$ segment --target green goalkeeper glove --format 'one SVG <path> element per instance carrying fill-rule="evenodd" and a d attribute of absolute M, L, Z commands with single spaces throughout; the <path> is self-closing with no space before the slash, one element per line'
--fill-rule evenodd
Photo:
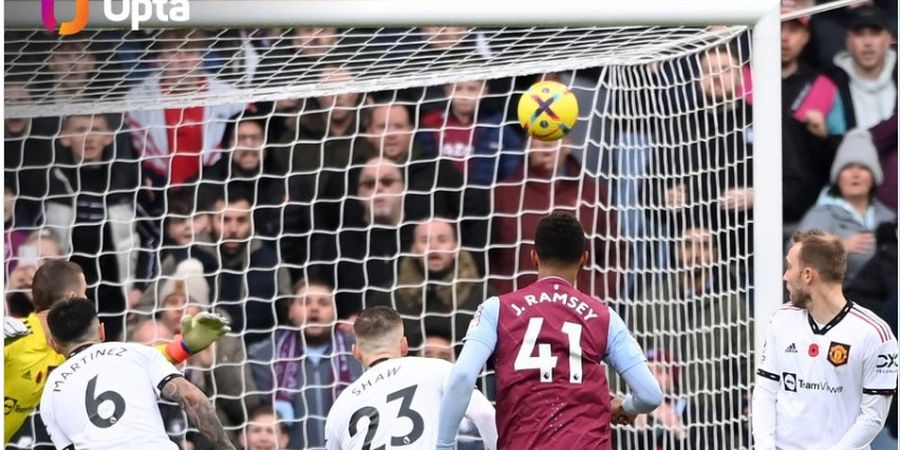
<path fill-rule="evenodd" d="M 232 330 L 224 317 L 217 314 L 207 312 L 203 312 L 193 316 L 185 315 L 181 321 L 181 329 L 183 341 L 187 350 L 194 353 L 204 350 L 226 333 Z"/>

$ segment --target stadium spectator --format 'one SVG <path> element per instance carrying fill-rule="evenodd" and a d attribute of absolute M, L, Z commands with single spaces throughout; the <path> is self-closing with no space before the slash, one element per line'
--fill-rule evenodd
<path fill-rule="evenodd" d="M 818 202 L 803 218 L 798 227 L 799 231 L 819 229 L 835 235 L 842 241 L 847 254 L 848 265 L 844 281 L 848 284 L 875 252 L 875 239 L 874 232 L 881 223 L 894 221 L 896 215 L 875 197 L 878 187 L 883 181 L 883 174 L 870 132 L 863 129 L 855 129 L 846 134 L 838 149 L 830 174 L 831 186 L 823 193 Z"/>
<path fill-rule="evenodd" d="M 48 90 L 54 101 L 65 104 L 75 101 L 82 101 L 99 98 L 105 95 L 109 95 L 116 86 L 114 73 L 107 70 L 105 74 L 103 69 L 113 69 L 109 66 L 114 63 L 115 55 L 102 40 L 69 40 L 59 39 L 48 52 L 45 69 L 38 72 L 47 77 L 42 88 Z"/>
<path fill-rule="evenodd" d="M 638 286 L 637 301 L 626 304 L 626 321 L 643 347 L 672 349 L 671 359 L 686 362 L 680 371 L 680 388 L 693 394 L 690 404 L 686 407 L 686 420 L 695 425 L 684 448 L 704 447 L 704 442 L 718 442 L 725 448 L 738 448 L 743 437 L 737 422 L 747 420 L 742 411 L 745 393 L 731 388 L 735 386 L 748 386 L 750 379 L 750 347 L 752 343 L 748 340 L 749 302 L 733 291 L 740 283 L 737 272 L 723 255 L 716 236 L 709 228 L 694 227 L 683 230 L 673 251 L 675 260 L 673 269 L 656 276 L 650 275 Z M 713 421 L 733 423 L 732 434 L 712 425 Z"/>
<path fill-rule="evenodd" d="M 50 259 L 58 259 L 63 256 L 62 245 L 54 235 L 46 231 L 34 231 L 20 244 L 17 256 L 11 262 L 10 267 L 15 267 L 8 275 L 6 279 L 6 313 L 14 317 L 25 317 L 35 310 L 32 300 L 32 284 L 36 271 L 46 261 Z"/>
<path fill-rule="evenodd" d="M 147 193 L 151 212 L 161 208 L 164 192 L 170 188 L 180 189 L 189 179 L 198 175 L 201 167 L 214 164 L 220 157 L 219 147 L 229 118 L 243 110 L 245 104 L 223 104 L 221 105 L 134 111 L 128 114 L 129 125 L 132 130 L 132 142 L 136 153 L 142 156 L 144 172 L 143 177 L 152 187 Z M 128 100 L 205 92 L 209 95 L 220 96 L 232 93 L 233 88 L 204 72 L 202 58 L 206 43 L 194 31 L 165 30 L 159 33 L 153 41 L 150 51 L 160 70 L 147 78 L 128 93 Z"/>
<path fill-rule="evenodd" d="M 146 316 L 160 307 L 156 302 L 159 297 L 158 291 L 162 286 L 158 279 L 171 276 L 181 262 L 190 259 L 198 260 L 202 265 L 210 289 L 214 288 L 215 281 L 213 275 L 218 269 L 218 261 L 215 256 L 198 245 L 197 229 L 194 225 L 192 208 L 189 202 L 181 192 L 170 196 L 167 205 L 167 214 L 163 219 L 163 230 L 162 245 L 153 257 L 155 270 L 151 277 L 150 283 L 137 304 L 131 306 L 133 310 Z"/>
<path fill-rule="evenodd" d="M 246 450 L 255 450 L 290 449 L 289 445 L 289 431 L 281 416 L 269 404 L 262 404 L 249 411 L 248 420 L 243 429 L 239 439 L 241 447 Z"/>
<path fill-rule="evenodd" d="M 722 248 L 728 255 L 747 254 L 752 232 L 746 219 L 753 205 L 752 168 L 750 161 L 752 142 L 749 108 L 744 99 L 747 93 L 741 75 L 741 62 L 735 49 L 723 45 L 705 52 L 699 56 L 700 79 L 697 83 L 702 96 L 696 110 L 686 114 L 679 114 L 663 133 L 671 133 L 661 137 L 661 142 L 681 142 L 685 144 L 660 146 L 651 155 L 645 195 L 654 207 L 647 210 L 651 220 L 659 223 L 658 231 L 674 237 L 688 225 L 688 221 L 693 217 L 716 218 L 715 222 L 707 224 L 714 229 L 729 227 L 730 237 L 724 241 L 731 244 Z"/>
<path fill-rule="evenodd" d="M 818 192 L 828 183 L 828 173 L 840 136 L 847 132 L 842 102 L 836 86 L 832 81 L 800 58 L 810 39 L 810 17 L 804 16 L 797 19 L 782 22 L 781 27 L 782 102 L 783 114 L 782 139 L 783 185 L 793 187 L 783 191 L 783 221 L 792 228 L 815 202 Z M 782 6 L 782 12 L 793 12 L 795 8 Z"/>
<path fill-rule="evenodd" d="M 208 248 L 218 261 L 219 270 L 215 272 L 214 291 L 218 294 L 212 306 L 227 313 L 231 320 L 231 330 L 241 334 L 247 344 L 259 341 L 270 335 L 276 323 L 275 303 L 278 297 L 290 295 L 290 279 L 285 268 L 281 267 L 277 250 L 271 242 L 256 238 L 251 209 L 252 199 L 246 191 L 233 187 L 216 199 L 211 225 L 214 242 L 212 246 L 198 245 Z"/>
<path fill-rule="evenodd" d="M 479 105 L 488 92 L 487 82 L 477 80 L 446 84 L 443 88 L 445 96 L 449 99 L 447 109 L 431 111 L 422 118 L 421 125 L 425 130 L 419 135 L 424 151 L 429 154 L 451 159 L 454 167 L 463 175 L 467 185 L 489 187 L 494 183 L 510 176 L 521 163 L 524 144 L 522 137 L 509 127 L 503 126 L 503 117 L 497 112 L 486 111 Z"/>
<path fill-rule="evenodd" d="M 53 148 L 54 134 L 45 134 L 37 137 L 33 132 L 33 125 L 38 119 L 5 117 L 4 122 L 4 164 L 5 184 L 9 184 L 17 196 L 15 200 L 13 221 L 16 227 L 30 227 L 39 225 L 39 219 L 42 213 L 42 200 L 48 196 L 48 168 L 52 164 L 54 156 Z M 3 84 L 6 105 L 27 104 L 32 99 L 24 82 L 11 78 Z"/>
<path fill-rule="evenodd" d="M 898 144 L 898 123 L 897 110 L 895 109 L 893 115 L 888 119 L 879 123 L 870 129 L 874 143 L 878 151 L 880 159 L 881 166 L 884 173 L 884 181 L 879 188 L 878 193 L 878 199 L 893 211 L 897 213 L 898 181 L 897 173 L 898 167 L 898 158 L 897 154 Z"/>
<path fill-rule="evenodd" d="M 422 347 L 419 353 L 421 357 L 442 359 L 449 362 L 454 362 L 455 358 L 454 345 L 454 341 L 450 339 L 450 335 L 447 330 L 440 328 L 426 328 L 424 335 L 428 336 L 423 340 Z"/>
<path fill-rule="evenodd" d="M 114 136 L 106 116 L 75 115 L 64 118 L 55 164 L 50 170 L 50 195 L 44 205 L 44 216 L 47 229 L 56 234 L 64 246 L 64 252 L 73 251 L 72 261 L 82 267 L 89 287 L 88 296 L 97 302 L 101 320 L 105 325 L 108 340 L 122 339 L 126 292 L 134 299 L 141 292 L 133 290 L 134 280 L 147 278 L 150 259 L 137 249 L 149 247 L 146 235 L 139 233 L 133 194 L 138 184 L 138 171 L 134 164 L 117 158 L 117 149 L 113 146 Z"/>
<path fill-rule="evenodd" d="M 686 399 L 678 397 L 678 391 L 680 370 L 671 356 L 666 350 L 652 348 L 646 350 L 645 354 L 651 371 L 659 384 L 664 394 L 664 399 L 661 405 L 651 413 L 637 416 L 634 423 L 635 432 L 630 436 L 634 445 L 625 445 L 619 444 L 618 448 L 627 448 L 637 450 L 656 450 L 660 449 L 679 450 L 687 448 L 687 429 L 684 418 L 687 405 Z"/>
<path fill-rule="evenodd" d="M 288 126 L 288 130 L 278 140 L 287 147 L 275 153 L 279 166 L 289 168 L 292 175 L 292 200 L 305 202 L 323 198 L 334 200 L 346 194 L 344 173 L 352 165 L 361 163 L 371 155 L 370 149 L 361 144 L 361 138 L 358 134 L 359 122 L 359 107 L 364 95 L 356 93 L 322 96 L 309 101 L 311 108 L 298 114 Z M 353 79 L 353 75 L 348 69 L 337 66 L 327 66 L 322 69 L 319 79 L 324 84 L 344 83 Z"/>
<path fill-rule="evenodd" d="M 835 67 L 828 74 L 838 87 L 843 104 L 847 128 L 869 128 L 890 117 L 897 107 L 897 52 L 890 48 L 893 38 L 890 32 L 886 12 L 873 5 L 864 5 L 852 10 L 846 33 L 845 44 L 847 50 L 838 53 L 833 60 Z"/>
<path fill-rule="evenodd" d="M 339 227 L 341 212 L 341 203 L 352 190 L 347 175 L 350 168 L 360 165 L 371 156 L 371 150 L 363 143 L 364 138 L 359 135 L 359 105 L 364 95 L 355 92 L 336 95 L 323 96 L 306 100 L 307 109 L 292 117 L 274 155 L 281 167 L 290 169 L 288 184 L 289 203 L 285 208 L 285 229 L 291 233 L 281 239 L 282 253 L 285 262 L 292 264 L 293 274 L 298 275 L 302 267 L 306 264 L 309 245 L 308 236 L 310 229 L 321 231 L 333 231 Z M 319 77 L 320 81 L 325 84 L 345 83 L 354 77 L 348 69 L 333 65 L 324 67 Z"/>
<path fill-rule="evenodd" d="M 487 238 L 487 204 L 482 190 L 469 188 L 458 171 L 454 170 L 452 162 L 428 153 L 413 141 L 413 122 L 409 111 L 405 106 L 397 104 L 376 104 L 368 108 L 368 121 L 365 131 L 367 141 L 374 155 L 383 157 L 400 165 L 406 184 L 404 207 L 406 220 L 414 221 L 438 216 L 460 221 L 460 236 L 463 246 L 469 248 L 485 248 Z M 480 255 L 475 255 L 481 268 Z"/>
<path fill-rule="evenodd" d="M 526 163 L 517 169 L 514 175 L 495 187 L 493 193 L 493 230 L 490 271 L 491 283 L 497 292 L 510 292 L 536 281 L 536 273 L 531 265 L 530 252 L 534 243 L 525 236 L 534 236 L 538 223 L 549 211 L 569 210 L 579 218 L 589 237 L 591 264 L 579 272 L 576 288 L 599 298 L 614 298 L 618 291 L 618 272 L 623 266 L 620 260 L 624 255 L 617 242 L 618 232 L 617 215 L 605 205 L 608 198 L 607 189 L 603 182 L 585 173 L 571 154 L 571 147 L 567 139 L 547 143 L 530 138 L 526 154 Z"/>
<path fill-rule="evenodd" d="M 451 340 L 451 334 L 449 329 L 438 326 L 436 327 L 426 327 L 424 335 L 427 336 L 424 340 L 419 356 L 426 358 L 432 358 L 441 359 L 452 363 L 455 361 L 454 342 L 460 342 L 462 339 L 455 341 Z M 476 424 L 467 417 L 464 417 L 460 424 L 459 431 L 457 438 L 457 450 L 484 450 L 485 447 L 482 441 Z M 407 338 L 409 335 L 408 328 L 404 327 Z"/>
<path fill-rule="evenodd" d="M 362 372 L 362 368 L 352 355 L 353 338 L 335 328 L 336 312 L 333 288 L 321 281 L 301 281 L 296 284 L 293 297 L 289 302 L 287 314 L 288 324 L 277 329 L 273 336 L 255 344 L 247 350 L 251 358 L 252 372 L 258 387 L 262 392 L 274 392 L 275 408 L 289 425 L 290 448 L 324 447 L 324 424 L 328 411 L 340 392 L 356 379 Z"/>
<path fill-rule="evenodd" d="M 397 278 L 397 256 L 405 249 L 410 248 L 413 231 L 404 214 L 403 205 L 405 186 L 402 172 L 394 162 L 381 158 L 372 158 L 359 170 L 354 170 L 348 177 L 356 186 L 356 193 L 345 203 L 342 228 L 335 233 L 325 232 L 312 235 L 313 258 L 317 262 L 308 269 L 312 276 L 337 286 L 337 309 L 339 317 L 347 318 L 364 308 L 379 304 L 387 304 L 390 300 L 389 295 Z"/>
<path fill-rule="evenodd" d="M 282 171 L 277 166 L 267 147 L 266 117 L 261 105 L 252 104 L 245 110 L 232 117 L 226 127 L 222 143 L 223 155 L 214 165 L 202 169 L 202 183 L 213 189 L 236 186 L 248 192 L 254 200 L 253 207 L 255 230 L 259 235 L 272 237 L 281 234 L 281 208 L 285 199 L 285 185 Z"/>
<path fill-rule="evenodd" d="M 10 273 L 15 269 L 20 257 L 19 249 L 29 235 L 28 231 L 16 227 L 14 219 L 16 194 L 14 184 L 7 178 L 4 183 L 4 264 L 5 268 L 4 273 L 5 278 L 8 279 Z"/>
<path fill-rule="evenodd" d="M 412 255 L 400 258 L 394 298 L 397 310 L 404 318 L 405 334 L 411 348 L 418 348 L 428 337 L 427 330 L 437 328 L 449 330 L 451 342 L 462 342 L 470 321 L 479 305 L 492 294 L 473 257 L 468 251 L 460 250 L 455 228 L 451 222 L 440 218 L 427 221 L 416 226 L 410 251 Z"/>

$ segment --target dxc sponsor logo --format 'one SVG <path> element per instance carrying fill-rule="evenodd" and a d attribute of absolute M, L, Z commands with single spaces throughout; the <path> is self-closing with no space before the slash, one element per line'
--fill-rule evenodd
<path fill-rule="evenodd" d="M 881 373 L 893 371 L 896 372 L 898 367 L 898 354 L 894 353 L 895 354 L 881 354 L 877 355 L 877 361 L 876 368 L 877 372 Z"/>
<path fill-rule="evenodd" d="M 189 20 L 190 12 L 188 0 L 119 0 L 103 0 L 103 10 L 106 18 L 115 22 L 131 21 L 131 29 L 136 30 L 140 29 L 140 24 L 154 17 L 163 22 L 183 22 Z M 62 22 L 57 31 L 55 12 L 55 0 L 41 0 L 41 15 L 43 24 L 48 31 L 55 32 L 63 36 L 75 34 L 83 30 L 87 25 L 89 18 L 89 0 L 75 0 L 75 15 L 72 20 Z M 115 8 L 115 3 L 119 3 L 119 7 Z"/>

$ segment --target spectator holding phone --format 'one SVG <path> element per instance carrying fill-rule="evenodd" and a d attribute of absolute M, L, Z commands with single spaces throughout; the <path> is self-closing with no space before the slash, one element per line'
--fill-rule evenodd
<path fill-rule="evenodd" d="M 18 248 L 17 258 L 13 260 L 15 267 L 10 273 L 7 279 L 6 297 L 8 314 L 14 317 L 25 317 L 34 310 L 32 300 L 31 287 L 34 276 L 38 268 L 47 260 L 62 257 L 62 246 L 55 236 L 46 231 L 34 231 Z"/>

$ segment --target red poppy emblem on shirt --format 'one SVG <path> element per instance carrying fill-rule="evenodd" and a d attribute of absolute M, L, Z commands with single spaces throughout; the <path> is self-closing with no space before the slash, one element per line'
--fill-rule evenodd
<path fill-rule="evenodd" d="M 812 345 L 811 343 L 808 349 L 808 353 L 810 357 L 814 357 L 818 356 L 819 352 L 819 349 L 817 344 L 813 343 Z"/>

